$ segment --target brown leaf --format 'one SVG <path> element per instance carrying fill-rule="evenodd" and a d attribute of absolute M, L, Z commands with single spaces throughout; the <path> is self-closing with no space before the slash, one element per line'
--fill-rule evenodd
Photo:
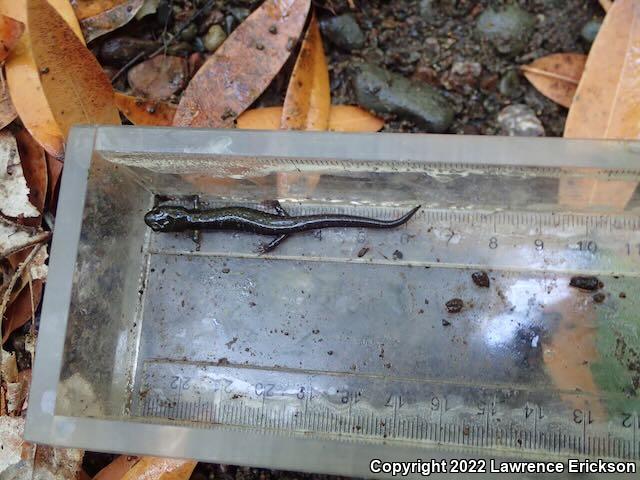
<path fill-rule="evenodd" d="M 16 110 L 22 122 L 38 142 L 51 154 L 57 157 L 63 157 L 63 138 L 61 130 L 54 118 L 41 86 L 38 70 L 34 61 L 31 50 L 31 37 L 27 23 L 26 0 L 0 0 L 0 13 L 11 17 L 22 22 L 26 25 L 26 33 L 21 36 L 13 52 L 9 57 L 5 65 L 5 72 L 10 95 Z M 49 0 L 49 4 L 63 17 L 80 40 L 84 41 L 74 12 L 68 0 Z"/>
<path fill-rule="evenodd" d="M 110 82 L 95 57 L 76 36 L 64 20 L 46 0 L 27 0 L 28 26 L 32 42 L 32 54 L 40 73 L 42 87 L 53 114 L 65 138 L 74 124 L 120 124 L 119 114 L 115 106 L 113 90 Z"/>
<path fill-rule="evenodd" d="M 378 132 L 384 125 L 384 121 L 357 106 L 341 105 L 332 105 L 330 112 L 328 130 L 339 132 Z M 278 130 L 280 125 L 280 120 L 282 116 L 282 107 L 275 106 L 253 109 L 245 111 L 237 120 L 237 128 L 243 129 L 266 130 Z"/>
<path fill-rule="evenodd" d="M 154 126 L 171 126 L 176 112 L 176 106 L 166 102 L 147 100 L 137 97 L 131 96 L 116 92 L 115 95 L 115 101 L 118 108 L 125 117 L 135 125 Z"/>
<path fill-rule="evenodd" d="M 9 95 L 8 90 L 5 83 L 4 87 L 0 88 L 0 130 L 12 122 L 17 117 L 17 113 Z"/>
<path fill-rule="evenodd" d="M 0 63 L 5 60 L 16 45 L 25 28 L 23 23 L 13 19 L 13 18 L 0 14 Z"/>
<path fill-rule="evenodd" d="M 108 465 L 98 472 L 93 478 L 93 480 L 121 480 L 124 475 L 141 459 L 137 456 L 120 455 Z"/>
<path fill-rule="evenodd" d="M 63 167 L 63 162 L 51 155 L 47 153 L 46 158 L 48 175 L 47 204 L 52 212 L 55 213 L 57 205 L 58 186 Z"/>
<path fill-rule="evenodd" d="M 44 207 L 47 193 L 48 179 L 47 165 L 44 150 L 33 138 L 26 129 L 21 129 L 15 135 L 20 156 L 23 171 L 29 191 L 29 202 L 36 207 L 41 214 L 44 210 Z M 32 219 L 25 219 L 25 225 L 40 226 L 40 216 Z"/>
<path fill-rule="evenodd" d="M 142 457 L 120 480 L 188 480 L 195 467 L 198 462 L 187 460 L 183 460 L 169 459 L 154 457 Z"/>
<path fill-rule="evenodd" d="M 565 138 L 583 138 L 636 139 L 640 138 L 640 4 L 635 0 L 617 0 L 610 9 L 593 44 L 579 85 L 568 115 L 564 134 Z"/>
<path fill-rule="evenodd" d="M 152 100 L 166 100 L 184 88 L 188 77 L 188 67 L 186 59 L 175 56 L 170 56 L 158 55 L 137 65 L 129 70 L 128 75 L 128 81 L 135 93 Z"/>
<path fill-rule="evenodd" d="M 133 19 L 144 3 L 144 0 L 72 0 L 72 4 L 74 8 L 81 25 L 84 36 L 87 42 L 112 31 L 124 25 Z"/>
<path fill-rule="evenodd" d="M 324 131 L 328 129 L 331 104 L 329 81 L 329 74 L 318 24 L 314 13 L 311 20 L 292 73 L 284 102 L 280 127 L 283 129 Z"/>
<path fill-rule="evenodd" d="M 3 320 L 2 329 L 2 345 L 6 342 L 12 332 L 21 327 L 29 321 L 38 307 L 42 296 L 43 280 L 36 280 L 31 283 L 31 288 L 27 287 L 23 288 L 19 295 L 7 308 L 4 316 L 7 317 Z"/>
<path fill-rule="evenodd" d="M 534 86 L 537 90 L 547 97 L 564 107 L 569 108 L 582 75 L 587 57 L 586 55 L 577 53 L 558 53 L 539 58 L 530 64 L 522 66 L 521 69 L 524 75 Z"/>
<path fill-rule="evenodd" d="M 286 61 L 302 31 L 310 5 L 310 0 L 267 0 L 250 15 L 228 38 L 197 72 L 184 92 L 174 120 L 174 125 L 181 126 L 220 128 L 231 127 L 236 117 L 252 104 L 267 87 Z"/>

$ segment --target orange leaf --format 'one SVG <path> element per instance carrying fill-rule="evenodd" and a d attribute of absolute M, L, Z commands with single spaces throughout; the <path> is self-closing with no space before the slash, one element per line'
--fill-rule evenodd
<path fill-rule="evenodd" d="M 382 129 L 384 125 L 384 121 L 365 110 L 357 106 L 343 105 L 336 105 L 331 107 L 328 130 L 339 132 L 376 132 Z"/>
<path fill-rule="evenodd" d="M 195 467 L 198 462 L 185 460 L 168 459 L 155 457 L 142 457 L 120 480 L 188 480 Z"/>
<path fill-rule="evenodd" d="M 6 318 L 3 324 L 2 344 L 4 344 L 9 337 L 11 333 L 21 327 L 29 321 L 38 307 L 42 296 L 43 280 L 34 280 L 32 283 L 32 288 L 27 287 L 23 288 L 19 295 L 9 306 L 4 314 Z"/>
<path fill-rule="evenodd" d="M 521 69 L 524 75 L 533 85 L 541 93 L 555 102 L 569 109 L 582 74 L 587 57 L 586 55 L 577 53 L 558 53 L 539 58 L 530 64 L 522 66 Z"/>
<path fill-rule="evenodd" d="M 635 0 L 616 0 L 606 16 L 602 26 L 591 48 L 584 72 L 569 112 L 565 128 L 564 137 L 572 138 L 640 139 L 640 4 Z"/>
<path fill-rule="evenodd" d="M 16 45 L 25 28 L 23 23 L 4 15 L 0 15 L 0 62 L 5 61 L 11 51 Z"/>
<path fill-rule="evenodd" d="M 65 138 L 68 134 L 71 127 L 76 124 L 120 124 L 120 119 L 114 100 L 114 93 L 110 82 L 96 58 L 76 36 L 64 20 L 46 0 L 27 0 L 28 25 L 32 43 L 31 47 L 34 60 L 40 72 L 41 84 L 53 114 Z"/>
<path fill-rule="evenodd" d="M 119 28 L 133 19 L 142 6 L 145 0 L 72 0 L 73 7 L 80 22 L 86 41 L 89 42 L 98 37 Z"/>
<path fill-rule="evenodd" d="M 12 122 L 17 117 L 17 113 L 9 95 L 8 90 L 5 85 L 0 92 L 0 130 Z"/>
<path fill-rule="evenodd" d="M 44 207 L 47 193 L 48 179 L 47 165 L 44 151 L 42 148 L 25 129 L 21 129 L 15 134 L 22 167 L 29 191 L 29 202 L 36 207 L 41 214 L 44 210 Z M 25 218 L 22 223 L 32 226 L 40 226 L 40 217 L 33 218 Z"/>
<path fill-rule="evenodd" d="M 295 43 L 302 31 L 310 6 L 310 0 L 267 0 L 257 9 L 235 30 L 215 53 L 205 63 L 194 76 L 183 95 L 174 119 L 174 126 L 184 126 L 219 128 L 231 127 L 236 117 L 252 104 L 267 87 L 288 58 Z"/>
<path fill-rule="evenodd" d="M 128 120 L 135 125 L 154 126 L 171 126 L 176 110 L 175 106 L 166 102 L 147 100 L 142 98 L 131 96 L 116 92 L 115 95 L 115 102 L 117 107 Z"/>
<path fill-rule="evenodd" d="M 58 157 L 63 156 L 63 138 L 61 130 L 54 118 L 46 98 L 42 89 L 38 71 L 31 52 L 31 37 L 27 23 L 27 15 L 26 0 L 0 0 L 0 13 L 11 17 L 26 24 L 26 33 L 21 36 L 13 52 L 6 61 L 5 68 L 6 77 L 12 102 L 22 122 L 38 142 L 51 154 Z M 50 5 L 62 16 L 81 41 L 83 41 L 81 30 L 72 8 L 67 0 L 49 0 Z"/>
<path fill-rule="evenodd" d="M 341 105 L 332 105 L 330 112 L 328 130 L 340 132 L 375 132 L 380 130 L 384 125 L 384 121 L 357 106 Z M 278 130 L 282 113 L 282 107 L 266 107 L 264 108 L 252 109 L 245 112 L 237 119 L 237 128 L 243 129 L 266 130 Z"/>
<path fill-rule="evenodd" d="M 331 102 L 329 80 L 329 74 L 318 24 L 314 13 L 312 17 L 293 71 L 288 87 L 284 103 L 280 125 L 282 129 L 305 130 L 316 130 L 323 131 L 328 129 Z"/>
<path fill-rule="evenodd" d="M 120 455 L 108 465 L 98 472 L 93 478 L 93 480 L 121 480 L 124 475 L 139 461 L 140 457 L 134 456 Z"/>

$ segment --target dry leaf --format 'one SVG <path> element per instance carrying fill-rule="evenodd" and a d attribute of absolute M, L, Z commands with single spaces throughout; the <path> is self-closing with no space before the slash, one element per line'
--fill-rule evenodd
<path fill-rule="evenodd" d="M 117 106 L 121 112 L 129 121 L 135 125 L 156 126 L 171 126 L 176 111 L 176 107 L 170 103 L 164 102 L 146 100 L 142 98 L 131 96 L 116 92 L 115 97 L 115 101 Z"/>
<path fill-rule="evenodd" d="M 124 475 L 140 460 L 140 457 L 134 456 L 120 455 L 108 465 L 98 472 L 93 478 L 93 480 L 121 480 Z"/>
<path fill-rule="evenodd" d="M 0 97 L 0 130 L 9 125 L 17 117 L 17 113 L 12 103 L 6 84 L 1 88 Z"/>
<path fill-rule="evenodd" d="M 46 0 L 27 0 L 28 22 L 33 57 L 39 70 L 42 87 L 52 112 L 65 138 L 74 124 L 120 124 L 119 114 L 115 106 L 113 89 L 109 80 L 95 57 L 76 36 L 64 20 Z"/>
<path fill-rule="evenodd" d="M 16 299 L 8 307 L 5 312 L 2 330 L 2 343 L 3 345 L 14 331 L 20 328 L 32 319 L 34 313 L 38 308 L 42 296 L 43 284 L 43 280 L 34 280 L 31 284 L 31 288 L 27 287 L 22 290 Z"/>
<path fill-rule="evenodd" d="M 84 450 L 51 447 L 40 445 L 36 445 L 33 454 L 33 476 L 28 478 L 38 480 L 80 480 L 82 477 L 82 462 L 84 455 Z"/>
<path fill-rule="evenodd" d="M 541 93 L 555 102 L 569 109 L 582 74 L 587 57 L 586 55 L 577 53 L 558 53 L 539 58 L 530 64 L 522 66 L 521 69 L 524 75 L 533 85 Z"/>
<path fill-rule="evenodd" d="M 0 460 L 0 472 L 8 477 L 12 474 L 14 468 L 22 459 L 23 434 L 25 421 L 24 417 L 11 417 L 0 414 L 0 445 L 1 449 Z M 22 478 L 32 478 L 26 476 Z M 17 479 L 22 477 L 13 477 Z"/>
<path fill-rule="evenodd" d="M 89 42 L 98 37 L 114 30 L 124 25 L 134 18 L 144 3 L 144 0 L 72 0 L 72 4 L 80 23 L 86 41 Z"/>
<path fill-rule="evenodd" d="M 153 100 L 167 100 L 184 88 L 188 78 L 188 67 L 186 59 L 175 56 L 158 55 L 153 58 L 143 62 L 130 69 L 127 76 L 128 82 L 135 94 L 137 94 Z"/>
<path fill-rule="evenodd" d="M 48 176 L 47 203 L 51 211 L 55 213 L 57 206 L 57 202 L 58 186 L 63 166 L 63 162 L 47 153 L 46 156 Z"/>
<path fill-rule="evenodd" d="M 220 128 L 231 127 L 237 116 L 250 106 L 267 87 L 286 61 L 302 31 L 310 6 L 310 0 L 267 0 L 250 15 L 227 39 L 199 70 L 189 84 L 183 95 L 174 120 L 174 125 L 181 126 Z"/>
<path fill-rule="evenodd" d="M 197 461 L 169 459 L 154 457 L 142 457 L 120 480 L 188 480 L 190 477 L 197 463 Z"/>
<path fill-rule="evenodd" d="M 29 201 L 39 212 L 43 212 L 47 193 L 48 179 L 47 165 L 44 151 L 40 145 L 36 142 L 26 129 L 21 129 L 15 134 L 23 172 L 29 191 Z M 34 218 L 31 222 L 24 222 L 33 226 L 38 226 L 40 222 L 39 218 Z"/>
<path fill-rule="evenodd" d="M 357 106 L 341 105 L 332 105 L 330 112 L 328 130 L 339 132 L 378 132 L 384 125 L 384 121 Z M 266 130 L 278 130 L 280 125 L 280 120 L 282 116 L 282 107 L 266 107 L 248 110 L 241 115 L 237 120 L 237 128 L 243 129 Z"/>
<path fill-rule="evenodd" d="M 284 102 L 280 126 L 283 129 L 324 131 L 328 129 L 331 103 L 329 80 L 329 74 L 318 24 L 314 13 L 311 20 L 292 73 Z"/>
<path fill-rule="evenodd" d="M 12 222 L 0 216 L 0 259 L 7 257 L 30 246 L 43 242 L 50 237 L 50 232 L 46 232 L 39 228 L 31 227 Z"/>
<path fill-rule="evenodd" d="M 591 48 L 584 72 L 569 112 L 564 133 L 565 138 L 581 138 L 636 139 L 640 138 L 640 3 L 635 0 L 617 0 L 610 9 Z"/>
<path fill-rule="evenodd" d="M 0 213 L 9 217 L 37 217 L 41 214 L 30 202 L 28 197 L 29 192 L 23 172 L 15 138 L 9 131 L 0 131 Z"/>
<path fill-rule="evenodd" d="M 22 122 L 40 144 L 51 154 L 57 157 L 63 157 L 63 138 L 62 133 L 53 116 L 46 98 L 41 87 L 38 70 L 32 56 L 31 49 L 31 38 L 27 24 L 26 33 L 21 36 L 16 47 L 5 64 L 5 70 L 7 82 L 12 101 Z M 49 4 L 62 16 L 80 40 L 84 41 L 74 12 L 68 0 L 49 0 Z M 0 0 L 0 13 L 9 16 L 26 24 L 27 20 L 26 1 L 6 0 Z"/>
<path fill-rule="evenodd" d="M 4 15 L 0 15 L 0 63 L 5 60 L 16 45 L 25 28 L 23 23 Z"/>

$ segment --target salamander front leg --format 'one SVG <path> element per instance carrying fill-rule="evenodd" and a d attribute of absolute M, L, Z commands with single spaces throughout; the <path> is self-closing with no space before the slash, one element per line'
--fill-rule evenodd
<path fill-rule="evenodd" d="M 280 244 L 290 235 L 284 234 L 277 237 L 269 243 L 262 243 L 258 248 L 258 254 L 264 254 L 273 251 Z"/>

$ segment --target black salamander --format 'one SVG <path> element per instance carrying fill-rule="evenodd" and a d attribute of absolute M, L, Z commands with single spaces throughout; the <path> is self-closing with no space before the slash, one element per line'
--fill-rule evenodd
<path fill-rule="evenodd" d="M 145 215 L 144 219 L 146 224 L 156 232 L 168 232 L 212 230 L 230 230 L 277 236 L 274 240 L 260 248 L 262 253 L 272 251 L 290 235 L 299 232 L 334 227 L 394 228 L 404 224 L 419 210 L 420 206 L 414 208 L 402 216 L 394 220 L 385 220 L 356 216 L 336 214 L 325 214 L 290 216 L 278 202 L 274 202 L 273 206 L 277 213 L 275 214 L 244 207 L 229 207 L 209 209 L 190 209 L 174 206 L 159 206 L 154 208 Z"/>

